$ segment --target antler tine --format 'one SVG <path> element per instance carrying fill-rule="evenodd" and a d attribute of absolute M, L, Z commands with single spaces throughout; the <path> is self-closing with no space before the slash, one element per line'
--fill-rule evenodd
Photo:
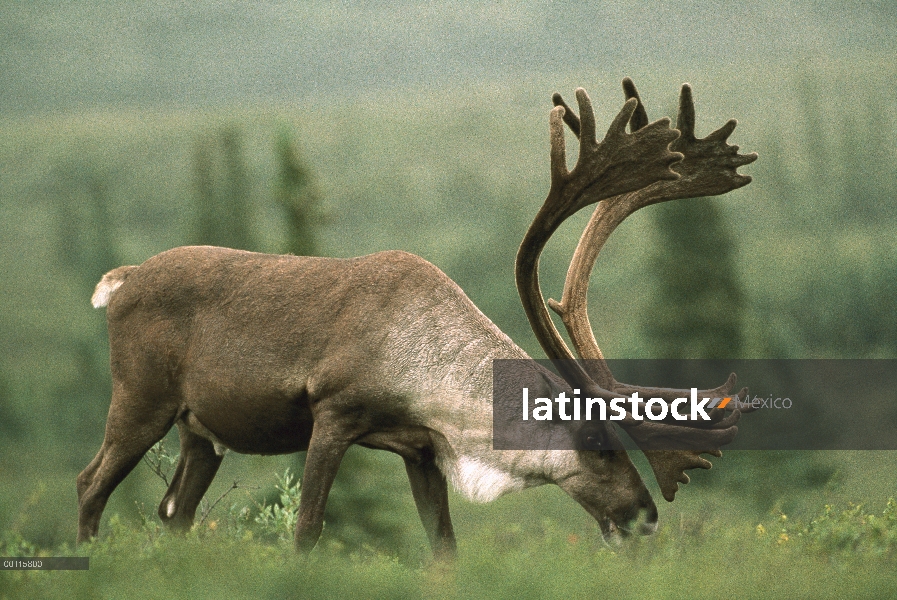
<path fill-rule="evenodd" d="M 564 121 L 575 135 L 578 139 L 580 136 L 580 122 L 579 118 L 565 102 L 560 93 L 554 93 L 552 98 L 554 105 L 564 108 L 564 112 L 563 117 Z"/>
<path fill-rule="evenodd" d="M 634 132 L 644 127 L 649 124 L 648 116 L 638 94 L 633 82 L 628 76 L 623 79 L 623 87 L 627 99 L 634 98 L 639 102 L 629 122 L 630 132 Z M 580 120 L 565 102 L 560 93 L 554 93 L 552 98 L 554 106 L 562 106 L 565 110 L 564 117 L 564 121 L 575 135 L 580 136 Z"/>
<path fill-rule="evenodd" d="M 622 83 L 625 95 L 627 99 L 634 98 L 638 101 L 638 105 L 630 121 L 630 131 L 637 131 L 648 124 L 648 116 L 633 81 L 629 77 L 625 77 Z"/>
<path fill-rule="evenodd" d="M 683 471 L 696 468 L 710 469 L 713 465 L 700 454 L 708 454 L 718 458 L 722 456 L 720 447 L 733 441 L 738 431 L 736 424 L 742 413 L 736 409 L 731 415 L 709 428 L 697 430 L 691 427 L 657 422 L 641 422 L 637 425 L 624 421 L 622 425 L 628 434 L 644 453 L 652 469 L 663 496 L 669 502 L 673 502 L 680 483 L 687 484 L 690 478 Z"/>
<path fill-rule="evenodd" d="M 683 422 L 670 415 L 664 419 L 654 422 L 699 429 L 725 428 L 734 423 L 729 421 L 736 412 L 742 414 L 752 412 L 757 409 L 743 401 L 749 389 L 745 387 L 737 394 L 729 398 L 736 401 L 728 403 L 726 408 L 711 408 L 707 413 L 709 420 Z M 640 412 L 644 412 L 647 398 L 660 398 L 670 403 L 681 397 L 688 397 L 690 390 L 679 390 L 667 388 L 646 388 L 620 385 L 612 389 L 616 396 L 628 396 L 634 393 L 641 394 L 643 399 L 635 404 Z M 728 396 L 728 392 L 719 392 L 725 385 L 715 390 L 697 392 L 698 397 L 720 398 L 724 396 Z M 637 427 L 638 423 L 635 419 L 627 419 L 626 424 Z M 732 374 L 726 385 L 730 385 Z"/>
<path fill-rule="evenodd" d="M 759 157 L 756 153 L 738 154 L 739 146 L 725 143 L 735 128 L 738 120 L 731 119 L 720 128 L 700 140 L 694 136 L 695 112 L 691 86 L 687 83 L 682 85 L 677 120 L 677 127 L 681 132 L 680 138 L 672 145 L 687 157 L 676 170 L 682 175 L 677 185 L 664 186 L 650 194 L 646 194 L 644 205 L 675 199 L 720 195 L 749 184 L 753 178 L 738 173 L 737 168 L 755 161 Z"/>
<path fill-rule="evenodd" d="M 538 277 L 538 259 L 547 242 L 563 221 L 582 208 L 610 197 L 640 189 L 657 181 L 678 178 L 669 165 L 681 159 L 681 155 L 668 149 L 679 133 L 670 129 L 668 119 L 659 120 L 629 135 L 625 130 L 639 102 L 631 99 L 625 103 L 601 142 L 596 140 L 594 113 L 587 93 L 580 87 L 576 92 L 581 117 L 570 121 L 579 128 L 580 148 L 577 164 L 571 171 L 567 170 L 563 125 L 566 115 L 572 113 L 563 101 L 550 112 L 551 185 L 547 198 L 524 237 L 518 252 L 515 271 L 519 294 L 532 328 L 548 357 L 554 359 L 567 359 L 569 366 L 558 366 L 569 383 L 588 389 L 595 389 L 595 384 L 578 365 L 550 318 L 542 295 Z M 595 392 L 609 393 L 602 389 Z"/>
<path fill-rule="evenodd" d="M 655 476 L 664 499 L 671 503 L 675 498 L 675 494 L 679 489 L 679 483 L 687 484 L 690 480 L 685 470 L 698 468 L 705 469 L 712 469 L 712 463 L 700 456 L 701 452 L 689 450 L 643 450 Z M 721 451 L 709 451 L 705 453 L 718 457 L 722 456 Z"/>
<path fill-rule="evenodd" d="M 612 387 L 613 391 L 619 395 L 629 395 L 633 393 L 638 393 L 648 398 L 659 398 L 670 401 L 688 394 L 692 391 L 683 389 L 637 386 L 617 382 Z M 730 393 L 737 381 L 734 373 L 731 373 L 728 380 L 720 386 L 712 389 L 698 390 L 697 394 L 702 397 L 718 398 L 729 397 L 743 404 L 748 392 L 748 388 L 742 388 L 735 396 Z M 743 408 L 741 412 L 753 412 Z"/>

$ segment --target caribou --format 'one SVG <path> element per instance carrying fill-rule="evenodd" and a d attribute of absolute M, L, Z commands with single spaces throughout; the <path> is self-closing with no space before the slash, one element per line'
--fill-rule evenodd
<path fill-rule="evenodd" d="M 188 529 L 227 449 L 256 455 L 307 452 L 295 536 L 296 550 L 309 553 L 320 537 L 328 494 L 344 453 L 353 444 L 394 452 L 403 458 L 413 497 L 435 557 L 451 558 L 457 550 L 448 504 L 448 483 L 468 499 L 487 502 L 512 491 L 549 483 L 558 485 L 595 518 L 605 539 L 655 531 L 659 513 L 611 423 L 570 422 L 575 450 L 494 450 L 492 444 L 493 359 L 527 359 L 528 355 L 485 316 L 447 275 L 421 257 L 396 250 L 348 259 L 274 255 L 196 245 L 168 250 L 136 266 L 122 266 L 102 276 L 92 299 L 93 307 L 107 307 L 112 393 L 103 442 L 96 456 L 78 476 L 79 543 L 95 538 L 108 497 L 153 445 L 177 425 L 181 456 L 157 514 L 172 529 Z M 558 361 L 560 377 L 534 362 L 519 375 L 535 396 L 573 388 L 601 398 L 631 393 L 673 399 L 684 390 L 635 386 L 617 381 L 606 364 L 589 322 L 586 299 L 590 273 L 607 238 L 628 215 L 643 207 L 668 200 L 724 194 L 752 181 L 736 169 L 757 159 L 726 142 L 737 124 L 733 119 L 703 139 L 694 137 L 695 113 L 690 85 L 682 85 L 676 129 L 667 117 L 651 123 L 632 81 L 622 81 L 627 100 L 599 142 L 590 97 L 581 87 L 575 92 L 579 116 L 556 94 L 550 116 L 550 190 L 523 239 L 516 258 L 516 282 L 525 313 L 547 357 Z M 721 457 L 720 447 L 733 440 L 740 412 L 716 409 L 711 424 L 623 420 L 616 423 L 646 455 L 665 500 L 672 501 L 688 469 L 711 467 L 704 454 Z M 560 301 L 544 301 L 538 278 L 539 256 L 554 231 L 575 212 L 598 203 L 573 255 Z M 576 167 L 567 169 L 564 124 L 580 139 Z M 577 362 L 551 319 L 549 307 L 559 315 L 582 362 Z M 736 382 L 733 373 L 722 386 L 701 393 L 728 395 Z M 681 447 L 669 447 L 668 440 L 687 442 Z"/>

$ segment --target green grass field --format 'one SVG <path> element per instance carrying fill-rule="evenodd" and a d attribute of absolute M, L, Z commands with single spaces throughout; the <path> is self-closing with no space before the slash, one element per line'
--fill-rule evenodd
<path fill-rule="evenodd" d="M 458 561 L 450 565 L 434 563 L 423 557 L 405 560 L 364 547 L 347 553 L 346 548 L 326 538 L 308 559 L 296 556 L 289 542 L 260 540 L 258 530 L 213 519 L 184 537 L 162 533 L 152 521 L 140 527 L 128 526 L 114 516 L 101 540 L 76 552 L 90 557 L 90 571 L 56 572 L 21 571 L 0 573 L 0 598 L 117 597 L 138 593 L 142 597 L 333 597 L 486 598 L 611 596 L 626 598 L 717 598 L 730 595 L 755 598 L 888 598 L 897 584 L 897 505 L 892 498 L 884 509 L 873 513 L 860 506 L 838 508 L 827 505 L 819 513 L 804 521 L 783 513 L 751 521 L 736 512 L 702 519 L 682 515 L 678 522 L 665 523 L 653 537 L 629 540 L 614 548 L 604 545 L 592 529 L 538 512 L 549 498 L 532 493 L 527 505 L 516 507 L 517 523 L 506 514 L 482 520 L 476 528 L 462 527 Z M 56 552 L 73 555 L 65 545 Z"/>

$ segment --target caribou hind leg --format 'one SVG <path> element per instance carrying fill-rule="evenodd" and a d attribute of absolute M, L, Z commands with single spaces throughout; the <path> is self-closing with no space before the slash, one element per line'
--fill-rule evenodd
<path fill-rule="evenodd" d="M 84 542 L 96 536 L 103 511 L 112 492 L 140 461 L 146 452 L 166 434 L 173 424 L 176 414 L 176 408 L 169 411 L 159 411 L 159 403 L 153 403 L 151 399 L 137 398 L 119 389 L 113 392 L 103 444 L 94 459 L 78 476 L 77 485 L 79 500 L 79 518 L 78 543 Z M 135 410 L 135 406 L 146 410 Z"/>
<path fill-rule="evenodd" d="M 212 482 L 224 457 L 217 453 L 213 443 L 191 431 L 179 421 L 177 425 L 180 439 L 180 457 L 173 477 L 168 489 L 159 506 L 158 515 L 163 522 L 172 529 L 184 531 L 189 530 L 194 521 L 196 509 Z"/>

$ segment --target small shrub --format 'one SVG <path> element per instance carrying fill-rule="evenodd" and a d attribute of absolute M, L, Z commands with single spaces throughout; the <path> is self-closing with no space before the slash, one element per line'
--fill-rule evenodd
<path fill-rule="evenodd" d="M 790 527 L 784 526 L 787 519 L 783 514 L 781 518 L 783 526 L 777 540 L 779 544 L 800 540 L 811 549 L 828 555 L 849 554 L 883 555 L 890 556 L 897 554 L 897 501 L 893 497 L 888 500 L 886 507 L 880 516 L 863 512 L 861 504 L 851 505 L 845 510 L 838 510 L 832 505 L 825 505 L 822 514 L 814 518 L 807 524 Z"/>
<path fill-rule="evenodd" d="M 276 536 L 279 541 L 291 543 L 293 539 L 301 493 L 299 480 L 287 468 L 282 476 L 278 475 L 275 487 L 279 494 L 279 503 L 270 504 L 264 503 L 259 506 L 259 514 L 254 518 L 255 522 L 261 526 L 263 534 Z"/>
<path fill-rule="evenodd" d="M 6 530 L 0 533 L 0 556 L 7 557 L 32 557 L 36 555 L 37 551 L 37 547 L 32 543 L 24 539 L 21 534 L 16 531 L 10 530 Z"/>
<path fill-rule="evenodd" d="M 165 446 L 164 440 L 159 440 L 143 457 L 143 462 L 149 467 L 153 474 L 160 478 L 167 488 L 170 484 L 170 476 L 171 471 L 179 461 L 179 452 L 173 453 L 169 452 Z"/>

